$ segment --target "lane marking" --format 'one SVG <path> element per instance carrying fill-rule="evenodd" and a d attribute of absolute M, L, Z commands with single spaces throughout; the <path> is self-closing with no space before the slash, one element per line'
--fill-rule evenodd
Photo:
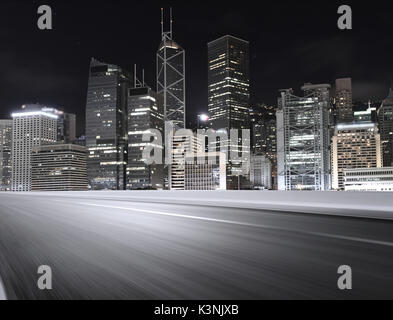
<path fill-rule="evenodd" d="M 343 240 L 355 242 L 385 246 L 393 247 L 393 242 L 388 242 L 369 239 L 365 239 L 356 237 L 352 237 L 336 235 L 332 234 L 297 230 L 286 228 L 257 224 L 248 223 L 229 220 L 218 219 L 188 215 L 172 213 L 141 209 L 116 206 L 100 205 L 96 204 L 84 203 L 79 203 L 77 204 L 88 206 L 131 211 L 135 211 L 139 212 L 152 214 L 157 215 L 166 216 L 189 219 L 203 221 L 243 226 L 263 229 L 267 230 L 282 231 L 287 232 L 300 233 L 308 235 L 329 238 L 339 240 Z"/>
<path fill-rule="evenodd" d="M 0 279 L 0 301 L 4 300 L 8 300 L 7 299 L 5 291 L 1 278 Z"/>

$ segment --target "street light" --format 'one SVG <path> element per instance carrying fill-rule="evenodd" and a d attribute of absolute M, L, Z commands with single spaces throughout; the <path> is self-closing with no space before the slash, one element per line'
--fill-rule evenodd
<path fill-rule="evenodd" d="M 203 123 L 204 123 L 204 124 L 208 122 L 210 118 L 207 114 L 201 114 L 199 115 L 198 116 L 198 129 L 200 128 L 200 124 Z"/>

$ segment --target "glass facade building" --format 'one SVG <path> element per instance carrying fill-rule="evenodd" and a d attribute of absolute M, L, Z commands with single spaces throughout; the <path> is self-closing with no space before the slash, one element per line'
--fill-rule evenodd
<path fill-rule="evenodd" d="M 163 145 L 156 139 L 152 137 L 150 142 L 143 141 L 143 134 L 153 134 L 152 129 L 160 131 L 162 138 L 164 132 L 163 105 L 161 100 L 161 96 L 157 95 L 154 91 L 147 87 L 130 88 L 128 99 L 128 154 L 127 177 L 127 190 L 162 189 L 164 188 L 163 164 L 155 164 L 149 165 L 145 164 L 143 157 L 143 149 L 147 147 L 163 148 Z"/>
<path fill-rule="evenodd" d="M 87 171 L 89 187 L 94 190 L 124 190 L 126 186 L 126 168 L 128 156 L 127 155 L 126 137 L 127 115 L 127 97 L 130 86 L 130 76 L 123 70 L 117 66 L 100 62 L 92 58 L 90 69 L 86 109 L 86 145 L 88 149 Z"/>
<path fill-rule="evenodd" d="M 329 95 L 330 85 L 315 85 L 307 84 L 302 87 L 304 94 L 303 98 L 294 95 L 292 89 L 282 90 L 278 103 L 279 109 L 277 112 L 277 139 L 278 161 L 278 189 L 283 191 L 304 190 L 324 191 L 330 189 L 330 160 L 329 147 L 330 143 L 329 126 Z"/>
<path fill-rule="evenodd" d="M 57 140 L 66 143 L 72 143 L 76 141 L 76 115 L 74 114 L 66 113 L 62 112 L 59 116 L 58 123 L 58 135 Z"/>
<path fill-rule="evenodd" d="M 270 161 L 272 166 L 271 170 L 272 176 L 272 188 L 277 189 L 277 130 L 276 111 L 275 107 L 262 104 L 258 104 L 250 109 L 252 151 L 253 155 L 262 155 L 267 157 Z"/>
<path fill-rule="evenodd" d="M 9 191 L 11 187 L 12 162 L 11 161 L 12 139 L 12 120 L 0 120 L 0 191 Z"/>
<path fill-rule="evenodd" d="M 208 106 L 210 119 L 214 129 L 248 129 L 249 119 L 250 82 L 249 73 L 249 42 L 228 35 L 208 43 Z"/>
<path fill-rule="evenodd" d="M 382 148 L 383 156 L 383 166 L 388 167 L 393 166 L 393 90 L 391 89 L 387 98 L 383 102 L 381 106 L 378 111 L 378 120 L 379 130 L 381 137 Z"/>
<path fill-rule="evenodd" d="M 235 129 L 240 130 L 244 129 L 249 130 L 250 126 L 250 116 L 249 111 L 250 107 L 249 42 L 229 35 L 227 35 L 209 43 L 208 44 L 208 109 L 211 123 L 214 130 L 225 130 L 229 136 L 230 129 Z M 227 170 L 227 187 L 229 190 L 241 188 L 239 181 L 241 175 L 243 175 L 243 171 L 239 169 L 242 165 L 242 163 L 233 159 L 229 155 Z M 243 143 L 242 136 L 239 141 L 239 145 L 231 145 L 230 141 L 222 141 L 223 148 L 228 148 L 228 156 L 232 151 L 244 155 L 248 154 L 248 162 L 249 160 L 250 148 L 245 149 L 241 146 L 251 145 L 249 141 Z"/>
<path fill-rule="evenodd" d="M 353 111 L 352 83 L 352 78 L 345 78 L 341 79 L 336 79 L 336 107 L 337 123 L 343 123 L 352 122 L 354 118 Z"/>

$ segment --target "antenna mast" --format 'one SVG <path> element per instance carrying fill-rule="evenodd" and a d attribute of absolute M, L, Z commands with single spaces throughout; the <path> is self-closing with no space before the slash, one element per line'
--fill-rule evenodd
<path fill-rule="evenodd" d="M 164 38 L 164 10 L 165 9 L 161 8 L 161 33 L 163 40 Z"/>
<path fill-rule="evenodd" d="M 170 35 L 172 39 L 173 24 L 172 9 L 172 7 L 170 7 Z"/>
<path fill-rule="evenodd" d="M 134 88 L 138 87 L 137 86 L 137 78 L 136 74 L 137 70 L 137 66 L 138 65 L 134 64 Z"/>

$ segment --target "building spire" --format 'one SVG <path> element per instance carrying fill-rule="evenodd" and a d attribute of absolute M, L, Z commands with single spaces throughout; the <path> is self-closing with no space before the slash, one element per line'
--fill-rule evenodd
<path fill-rule="evenodd" d="M 170 7 L 170 27 L 169 31 L 163 31 L 165 30 L 164 25 L 164 8 L 161 8 L 161 33 L 162 39 L 163 41 L 168 40 L 172 40 L 173 24 L 172 7 Z"/>
<path fill-rule="evenodd" d="M 173 25 L 173 20 L 172 11 L 172 7 L 170 7 L 170 36 L 172 39 Z"/>
<path fill-rule="evenodd" d="M 163 39 L 164 37 L 164 10 L 165 9 L 161 8 L 161 33 Z"/>

